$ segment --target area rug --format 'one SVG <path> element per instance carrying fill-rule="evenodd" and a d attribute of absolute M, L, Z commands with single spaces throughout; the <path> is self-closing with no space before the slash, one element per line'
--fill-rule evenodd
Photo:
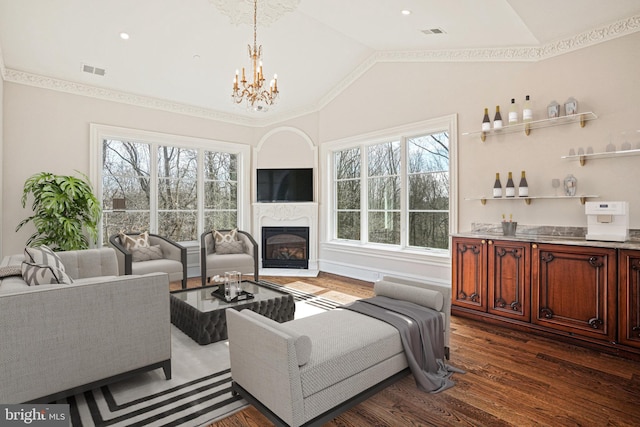
<path fill-rule="evenodd" d="M 160 368 L 111 385 L 79 394 L 58 403 L 69 403 L 72 427 L 101 427 L 148 426 L 159 427 L 182 426 L 190 427 L 205 426 L 243 409 L 247 404 L 244 400 L 231 394 L 231 380 L 228 347 L 226 341 L 200 346 L 171 324 L 172 344 L 172 380 L 166 380 Z M 287 291 L 293 295 L 296 302 L 296 318 L 304 317 L 337 307 L 342 303 L 296 289 L 298 285 L 292 287 L 261 281 L 261 285 Z"/>

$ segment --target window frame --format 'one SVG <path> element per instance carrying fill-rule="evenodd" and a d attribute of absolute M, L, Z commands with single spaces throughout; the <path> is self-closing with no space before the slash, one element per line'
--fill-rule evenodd
<path fill-rule="evenodd" d="M 184 244 L 199 243 L 199 237 L 204 231 L 205 220 L 204 215 L 204 155 L 204 151 L 220 151 L 235 154 L 237 158 L 237 189 L 238 193 L 237 220 L 238 228 L 246 230 L 251 227 L 250 186 L 251 181 L 250 164 L 251 147 L 244 144 L 194 137 L 97 124 L 91 123 L 90 128 L 90 171 L 89 176 L 98 200 L 102 200 L 102 144 L 105 139 L 121 140 L 147 144 L 151 144 L 151 159 L 157 158 L 157 148 L 161 146 L 172 146 L 181 148 L 198 150 L 197 201 L 197 233 L 196 240 L 179 242 Z M 151 193 L 150 208 L 150 233 L 157 233 L 157 223 L 158 203 L 155 191 Z M 150 180 L 152 188 L 157 188 L 157 162 L 153 162 L 150 166 Z M 107 245 L 108 236 L 103 236 L 101 216 L 99 228 L 98 245 Z"/>
<path fill-rule="evenodd" d="M 325 246 L 337 249 L 349 247 L 366 255 L 369 251 L 382 252 L 392 252 L 398 255 L 405 254 L 409 256 L 432 257 L 437 262 L 450 257 L 451 238 L 449 237 L 449 249 L 426 248 L 409 245 L 408 220 L 408 199 L 409 187 L 406 180 L 408 176 L 406 156 L 407 139 L 429 134 L 447 132 L 449 136 L 449 234 L 454 233 L 457 228 L 458 208 L 457 204 L 458 194 L 458 155 L 457 114 L 440 117 L 339 140 L 331 141 L 321 145 L 324 151 L 323 159 L 326 172 L 326 190 L 323 197 L 326 203 L 326 215 Z M 368 184 L 368 176 L 364 173 L 367 164 L 366 151 L 368 146 L 387 142 L 400 139 L 402 154 L 401 170 L 402 182 L 400 206 L 401 210 L 401 243 L 397 245 L 372 243 L 368 239 Z M 361 168 L 360 209 L 361 223 L 360 240 L 336 239 L 337 213 L 337 195 L 334 190 L 335 178 L 335 152 L 352 149 L 360 147 Z"/>

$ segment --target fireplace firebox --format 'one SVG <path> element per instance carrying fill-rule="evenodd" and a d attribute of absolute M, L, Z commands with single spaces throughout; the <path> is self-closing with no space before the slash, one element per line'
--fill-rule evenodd
<path fill-rule="evenodd" d="M 279 268 L 302 269 L 308 269 L 309 255 L 309 227 L 262 227 L 262 264 L 263 268 Z"/>

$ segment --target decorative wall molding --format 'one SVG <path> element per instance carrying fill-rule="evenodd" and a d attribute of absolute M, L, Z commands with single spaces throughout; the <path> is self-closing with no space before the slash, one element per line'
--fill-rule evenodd
<path fill-rule="evenodd" d="M 376 52 L 364 61 L 317 102 L 302 108 L 258 118 L 231 114 L 190 105 L 62 80 L 6 68 L 3 63 L 0 50 L 0 72 L 5 81 L 11 82 L 142 107 L 246 126 L 259 127 L 271 126 L 301 116 L 317 112 L 323 108 L 377 63 L 392 62 L 510 62 L 518 61 L 533 62 L 568 53 L 640 31 L 640 14 L 595 29 L 537 47 L 521 47 L 441 50 Z M 269 3 L 284 10 L 277 13 L 286 13 L 288 8 L 297 7 L 299 0 L 273 0 Z M 225 7 L 230 7 L 231 1 L 210 0 L 213 4 L 220 3 Z"/>

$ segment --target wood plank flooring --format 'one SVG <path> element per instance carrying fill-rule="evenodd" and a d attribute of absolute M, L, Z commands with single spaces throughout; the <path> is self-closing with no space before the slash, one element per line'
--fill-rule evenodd
<path fill-rule="evenodd" d="M 451 364 L 466 371 L 464 375 L 454 374 L 456 386 L 439 394 L 424 393 L 417 390 L 411 375 L 382 391 L 327 424 L 335 427 L 405 426 L 640 426 L 640 363 L 605 354 L 526 333 L 459 317 L 452 317 Z M 268 281 L 284 284 L 297 280 L 336 291 L 363 297 L 372 296 L 372 284 L 348 278 L 322 273 L 316 278 L 264 277 Z M 252 406 L 212 425 L 217 427 L 270 426 L 270 422 Z"/>

